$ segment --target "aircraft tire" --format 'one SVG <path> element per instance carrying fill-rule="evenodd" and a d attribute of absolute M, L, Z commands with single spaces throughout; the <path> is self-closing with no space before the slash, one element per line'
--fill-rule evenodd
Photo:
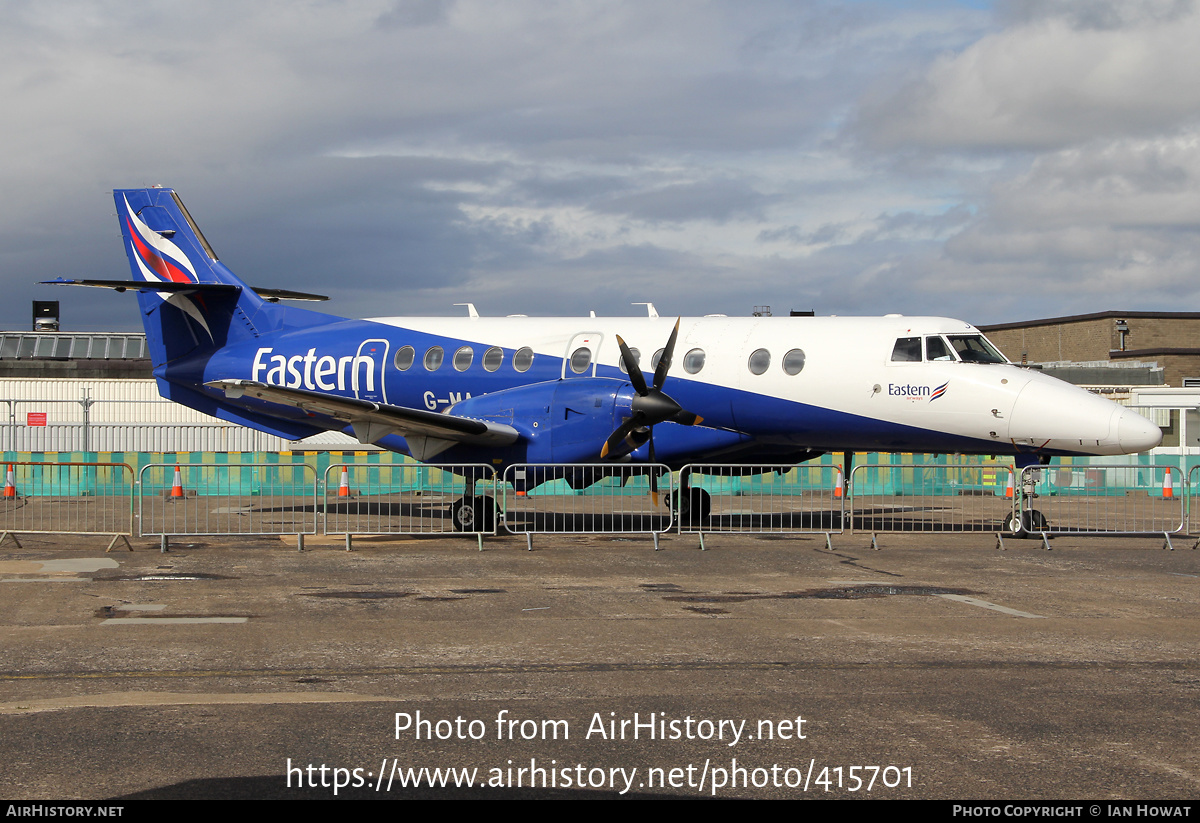
<path fill-rule="evenodd" d="M 684 527 L 705 523 L 711 512 L 711 496 L 706 490 L 699 488 L 689 488 L 689 489 L 677 491 L 670 501 Z"/>
<path fill-rule="evenodd" d="M 1040 532 L 1049 527 L 1049 521 L 1040 511 L 1031 509 L 1021 512 L 1020 519 L 1015 515 L 1009 517 L 1006 527 L 1011 536 L 1018 539 L 1041 539 Z"/>
<path fill-rule="evenodd" d="M 496 507 L 494 499 L 488 496 L 465 496 L 452 503 L 450 513 L 454 528 L 457 532 L 490 532 L 494 530 L 496 519 Z"/>

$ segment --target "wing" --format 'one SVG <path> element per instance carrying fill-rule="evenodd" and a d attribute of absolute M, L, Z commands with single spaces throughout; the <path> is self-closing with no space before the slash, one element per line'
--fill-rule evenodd
<path fill-rule="evenodd" d="M 312 391 L 275 386 L 247 380 L 229 379 L 206 382 L 205 386 L 223 390 L 228 398 L 235 399 L 246 396 L 265 401 L 293 407 L 349 424 L 361 443 L 374 443 L 388 435 L 399 434 L 407 439 L 414 458 L 427 460 L 457 443 L 498 446 L 509 445 L 521 436 L 514 427 L 495 422 L 330 395 Z"/>

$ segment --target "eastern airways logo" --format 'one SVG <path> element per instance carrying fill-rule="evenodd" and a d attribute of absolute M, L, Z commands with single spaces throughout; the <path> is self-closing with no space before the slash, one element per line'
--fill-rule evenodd
<path fill-rule="evenodd" d="M 948 381 L 939 386 L 931 387 L 926 385 L 898 384 L 888 383 L 888 396 L 904 398 L 912 402 L 923 399 L 932 402 L 942 397 L 946 392 L 948 385 Z"/>
<path fill-rule="evenodd" d="M 177 245 L 147 226 L 132 209 L 127 198 L 124 198 L 127 212 L 126 225 L 134 260 L 144 280 L 151 282 L 169 282 L 198 283 L 199 279 L 193 265 L 185 253 Z M 198 323 L 212 339 L 213 335 L 199 307 L 191 297 L 177 293 L 157 292 L 162 299 L 178 308 Z"/>

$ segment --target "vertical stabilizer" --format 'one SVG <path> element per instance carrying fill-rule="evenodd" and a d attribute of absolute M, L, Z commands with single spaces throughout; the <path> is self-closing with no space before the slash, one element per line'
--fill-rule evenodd
<path fill-rule="evenodd" d="M 133 277 L 137 281 L 226 285 L 235 289 L 184 291 L 147 291 L 138 293 L 150 353 L 155 369 L 188 356 L 202 355 L 227 345 L 252 338 L 279 326 L 279 308 L 263 300 L 221 263 L 176 193 L 169 188 L 114 190 L 119 222 Z"/>

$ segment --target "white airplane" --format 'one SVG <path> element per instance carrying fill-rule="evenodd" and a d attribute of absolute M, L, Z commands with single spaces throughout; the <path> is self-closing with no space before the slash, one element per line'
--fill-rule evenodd
<path fill-rule="evenodd" d="M 312 295 L 248 287 L 219 261 L 174 190 L 157 187 L 113 192 L 133 281 L 59 280 L 48 282 L 137 291 L 160 394 L 205 413 L 294 440 L 332 429 L 426 462 L 494 465 L 498 471 L 510 464 L 657 463 L 673 467 L 706 462 L 762 467 L 797 463 L 831 452 L 855 451 L 1013 455 L 1019 466 L 1045 462 L 1053 455 L 1111 455 L 1140 452 L 1158 445 L 1162 432 L 1144 416 L 1037 371 L 1012 365 L 973 325 L 940 317 L 735 317 L 660 318 L 650 305 L 647 317 L 581 318 L 481 317 L 468 303 L 469 317 L 347 319 L 279 304 L 278 299 L 325 299 Z M 709 511 L 706 492 L 686 488 L 676 504 L 702 517 Z M 464 521 L 493 515 L 490 503 L 467 496 L 458 505 Z"/>

